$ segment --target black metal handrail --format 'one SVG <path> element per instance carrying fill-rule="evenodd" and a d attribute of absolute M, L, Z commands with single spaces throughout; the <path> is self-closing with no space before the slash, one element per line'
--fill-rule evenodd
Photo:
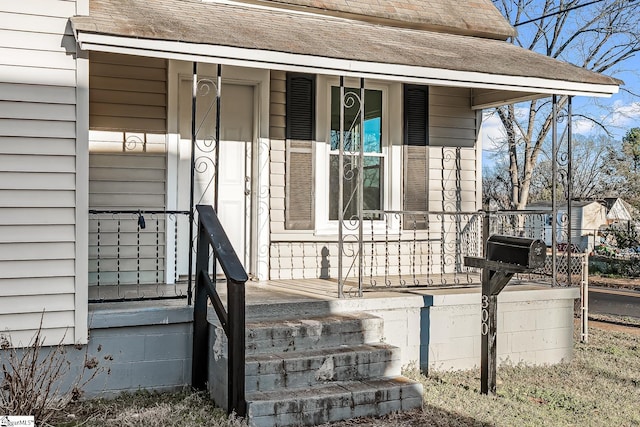
<path fill-rule="evenodd" d="M 228 339 L 228 413 L 234 412 L 240 416 L 246 416 L 245 385 L 245 286 L 248 276 L 233 248 L 213 208 L 208 205 L 198 205 L 198 238 L 196 260 L 196 275 L 194 309 L 192 370 L 192 387 L 205 391 L 208 378 L 209 354 L 209 324 L 207 320 L 207 307 L 210 300 Z M 214 258 L 214 279 L 215 277 L 215 259 L 219 263 L 227 279 L 227 311 L 216 290 L 216 286 L 209 274 L 209 247 L 213 248 Z"/>

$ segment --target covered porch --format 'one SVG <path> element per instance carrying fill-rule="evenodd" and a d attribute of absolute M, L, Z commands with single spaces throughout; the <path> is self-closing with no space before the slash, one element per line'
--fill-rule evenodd
<path fill-rule="evenodd" d="M 90 268 L 89 284 L 98 301 L 111 292 L 109 286 L 151 287 L 158 294 L 190 295 L 190 286 L 184 291 L 177 285 L 192 278 L 196 203 L 212 204 L 216 209 L 248 273 L 257 280 L 335 278 L 340 295 L 356 283 L 360 294 L 366 288 L 473 284 L 476 274 L 462 265 L 463 256 L 481 254 L 481 133 L 482 109 L 552 95 L 557 117 L 571 117 L 566 100 L 575 95 L 606 96 L 618 90 L 616 81 L 489 38 L 378 25 L 364 22 L 294 13 L 285 9 L 238 4 L 185 2 L 179 14 L 171 2 L 131 2 L 104 1 L 91 3 L 90 15 L 74 17 L 71 24 L 82 51 L 89 52 L 90 175 L 88 256 Z M 556 216 L 552 211 L 495 214 L 495 232 L 537 238 L 546 215 Z M 553 124 L 558 143 L 570 141 L 570 119 L 561 131 L 558 118 Z M 301 115 L 309 120 L 299 128 L 290 120 Z M 245 28 L 253 28 L 253 34 L 238 38 Z M 301 103 L 309 87 L 311 103 Z M 377 123 L 377 131 L 368 132 L 368 124 Z M 359 48 L 364 43 L 374 51 Z"/>

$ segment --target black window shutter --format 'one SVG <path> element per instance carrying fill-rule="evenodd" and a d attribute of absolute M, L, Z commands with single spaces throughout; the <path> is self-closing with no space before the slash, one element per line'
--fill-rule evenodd
<path fill-rule="evenodd" d="M 404 210 L 417 211 L 427 211 L 429 198 L 428 173 L 429 162 L 428 151 L 428 86 L 404 85 L 404 193 Z M 406 215 L 404 221 L 405 228 L 411 228 L 415 225 L 419 229 L 426 229 L 426 221 L 421 217 L 413 217 Z M 418 221 L 414 224 L 413 220 Z"/>
<path fill-rule="evenodd" d="M 315 93 L 316 89 L 315 75 L 292 73 L 288 73 L 286 88 L 286 151 L 285 228 L 290 229 L 314 229 L 314 178 L 313 141 L 315 137 Z"/>
<path fill-rule="evenodd" d="M 428 86 L 405 85 L 404 90 L 404 120 L 405 124 L 404 131 L 404 135 L 405 145 L 412 146 L 428 146 Z"/>

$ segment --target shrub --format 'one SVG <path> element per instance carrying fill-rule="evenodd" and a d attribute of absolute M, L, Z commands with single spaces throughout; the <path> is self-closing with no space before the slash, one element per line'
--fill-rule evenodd
<path fill-rule="evenodd" d="M 98 358 L 89 355 L 86 346 L 82 365 L 76 377 L 71 375 L 71 363 L 67 358 L 67 346 L 62 344 L 64 338 L 55 346 L 45 348 L 42 333 L 42 316 L 40 326 L 26 348 L 15 348 L 9 335 L 0 334 L 0 360 L 2 377 L 0 379 L 0 414 L 25 415 L 33 415 L 39 425 L 44 424 L 59 411 L 63 409 L 71 402 L 80 398 L 84 387 L 100 373 L 104 371 L 105 367 L 99 367 Z M 82 350 L 83 346 L 76 346 L 77 350 Z M 111 360 L 110 355 L 104 358 Z M 73 379 L 68 382 L 69 375 Z"/>

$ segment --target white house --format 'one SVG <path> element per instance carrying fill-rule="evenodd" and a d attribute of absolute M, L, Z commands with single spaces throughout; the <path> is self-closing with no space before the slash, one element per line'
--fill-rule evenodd
<path fill-rule="evenodd" d="M 136 360 L 123 358 L 118 390 L 139 387 L 168 388 L 188 382 L 190 312 L 187 306 L 165 314 L 166 307 L 126 306 L 141 323 L 131 326 L 114 306 L 88 304 L 116 288 L 115 299 L 127 299 L 125 285 L 132 285 L 137 297 L 144 296 L 140 288 L 152 284 L 156 296 L 174 290 L 190 273 L 189 215 L 196 203 L 213 204 L 248 274 L 257 280 L 339 278 L 350 273 L 349 262 L 342 259 L 346 247 L 366 238 L 364 269 L 373 276 L 459 273 L 459 263 L 448 261 L 445 247 L 468 231 L 481 204 L 481 163 L 480 128 L 483 108 L 550 96 L 611 96 L 621 82 L 517 47 L 505 41 L 515 32 L 489 1 L 379 1 L 79 0 L 33 0 L 0 4 L 0 325 L 16 344 L 29 342 L 44 312 L 43 329 L 48 342 L 87 343 L 90 328 L 92 341 L 117 342 L 108 332 L 116 327 L 132 336 L 166 321 L 184 328 L 170 334 L 185 348 L 178 374 L 161 382 L 131 382 L 132 364 L 153 359 L 148 346 Z M 348 228 L 359 221 L 359 232 Z M 350 179 L 362 175 L 359 185 Z"/>
<path fill-rule="evenodd" d="M 557 206 L 556 229 L 556 241 L 560 244 L 566 244 L 569 240 L 569 228 L 571 229 L 571 243 L 577 247 L 580 252 L 590 252 L 598 242 L 597 238 L 600 228 L 607 225 L 607 214 L 605 206 L 596 201 L 573 201 L 571 209 L 571 222 L 569 227 L 569 221 L 568 208 L 566 202 Z M 552 215 L 548 215 L 545 224 L 540 223 L 538 226 L 544 230 L 544 237 L 545 243 L 550 247 L 552 243 Z M 543 209 L 551 210 L 551 202 L 533 202 L 526 207 L 530 210 Z"/>
<path fill-rule="evenodd" d="M 606 215 L 608 224 L 628 225 L 630 221 L 633 221 L 636 214 L 636 209 L 627 202 L 621 198 L 605 198 L 603 203 L 607 211 Z"/>

